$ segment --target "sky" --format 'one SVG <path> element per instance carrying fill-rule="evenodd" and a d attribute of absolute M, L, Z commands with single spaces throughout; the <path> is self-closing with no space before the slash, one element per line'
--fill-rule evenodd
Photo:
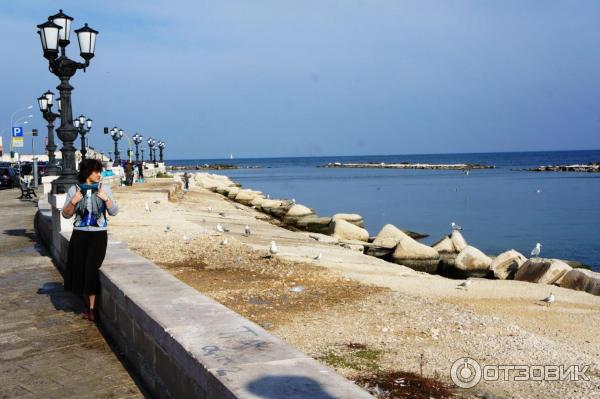
<path fill-rule="evenodd" d="M 101 133 L 104 126 L 119 126 L 129 133 L 166 141 L 166 159 L 267 157 L 600 149 L 600 1 L 516 1 L 288 0 L 219 1 L 165 0 L 94 1 L 0 0 L 0 25 L 4 34 L 0 42 L 2 87 L 4 94 L 0 99 L 1 128 L 10 127 L 10 117 L 14 110 L 33 104 L 34 117 L 28 126 L 47 131 L 34 100 L 42 93 L 59 85 L 58 79 L 48 71 L 47 62 L 43 57 L 36 27 L 61 8 L 74 19 L 73 30 L 86 23 L 99 31 L 95 56 L 86 72 L 80 70 L 73 78 L 73 115 L 84 114 L 94 120 L 89 144 L 103 151 L 112 150 L 112 140 Z M 72 31 L 67 56 L 80 62 L 76 36 Z M 8 131 L 3 132 L 5 148 L 9 139 Z"/>

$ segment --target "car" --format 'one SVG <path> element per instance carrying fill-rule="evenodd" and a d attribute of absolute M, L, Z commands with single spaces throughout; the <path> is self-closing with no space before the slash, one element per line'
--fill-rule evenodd
<path fill-rule="evenodd" d="M 19 187 L 19 176 L 17 170 L 11 167 L 5 166 L 0 166 L 0 187 L 4 187 L 8 188 Z"/>

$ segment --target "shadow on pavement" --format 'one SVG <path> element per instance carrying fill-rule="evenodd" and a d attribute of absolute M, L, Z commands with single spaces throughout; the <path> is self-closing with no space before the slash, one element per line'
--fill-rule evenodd
<path fill-rule="evenodd" d="M 64 291 L 64 287 L 62 283 L 58 282 L 45 282 L 42 287 L 37 290 L 37 294 L 44 295 L 48 295 L 55 309 L 65 312 L 72 313 L 82 313 L 86 311 L 86 307 L 84 302 L 80 296 Z"/>
<path fill-rule="evenodd" d="M 248 390 L 261 398 L 268 399 L 292 399 L 296 398 L 327 399 L 333 399 L 335 398 L 323 390 L 320 383 L 313 379 L 294 375 L 281 375 L 277 376 L 266 376 L 253 381 L 248 384 Z"/>

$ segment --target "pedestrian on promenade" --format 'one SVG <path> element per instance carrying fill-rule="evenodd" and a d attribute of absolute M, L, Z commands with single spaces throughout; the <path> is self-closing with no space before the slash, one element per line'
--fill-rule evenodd
<path fill-rule="evenodd" d="M 144 177 L 143 170 L 143 163 L 141 162 L 139 162 L 137 166 L 138 170 L 138 179 L 139 181 L 143 181 Z"/>
<path fill-rule="evenodd" d="M 109 187 L 101 184 L 102 163 L 94 159 L 85 159 L 80 163 L 78 177 L 79 183 L 69 188 L 62 213 L 65 218 L 70 218 L 75 214 L 73 232 L 71 236 L 69 247 L 67 265 L 64 277 L 64 286 L 66 291 L 72 291 L 73 293 L 86 296 L 88 308 L 87 316 L 90 321 L 95 321 L 95 308 L 96 296 L 99 291 L 99 271 L 105 256 L 107 245 L 107 214 L 113 216 L 118 213 L 118 206 Z"/>
<path fill-rule="evenodd" d="M 133 179 L 134 171 L 132 162 L 128 160 L 126 163 L 125 168 L 126 185 L 131 186 L 133 183 Z"/>
<path fill-rule="evenodd" d="M 189 182 L 190 176 L 186 171 L 183 176 L 184 184 L 184 186 L 185 190 L 189 190 Z"/>

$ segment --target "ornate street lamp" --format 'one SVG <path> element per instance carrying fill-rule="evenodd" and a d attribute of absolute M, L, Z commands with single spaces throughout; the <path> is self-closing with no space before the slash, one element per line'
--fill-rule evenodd
<path fill-rule="evenodd" d="M 48 153 L 48 163 L 46 173 L 46 175 L 53 176 L 59 175 L 60 171 L 55 158 L 55 151 L 57 147 L 54 142 L 54 121 L 61 115 L 52 112 L 52 110 L 54 95 L 51 91 L 48 91 L 37 99 L 38 101 L 39 108 L 43 115 L 43 117 L 48 123 L 47 127 L 48 129 L 48 135 L 47 133 L 48 140 L 46 148 Z M 60 104 L 59 106 L 59 112 L 60 110 Z"/>
<path fill-rule="evenodd" d="M 136 132 L 132 138 L 136 148 L 135 158 L 137 164 L 139 161 L 139 144 L 142 143 L 143 139 L 143 136 Z"/>
<path fill-rule="evenodd" d="M 110 134 L 114 142 L 115 149 L 114 150 L 114 161 L 113 166 L 117 166 L 121 164 L 120 153 L 118 147 L 118 141 L 123 137 L 124 131 L 118 127 L 114 127 L 111 129 L 105 126 L 104 130 L 104 134 Z"/>
<path fill-rule="evenodd" d="M 86 62 L 80 63 L 66 57 L 66 48 L 69 44 L 70 26 L 73 18 L 65 14 L 60 10 L 58 14 L 49 17 L 47 22 L 37 26 L 45 58 L 49 60 L 49 70 L 60 79 L 60 85 L 56 87 L 60 93 L 61 107 L 59 105 L 61 124 L 57 131 L 57 135 L 63 143 L 62 156 L 63 167 L 60 177 L 53 182 L 53 193 L 65 193 L 70 185 L 77 184 L 75 164 L 75 148 L 73 144 L 78 135 L 78 129 L 74 127 L 72 114 L 71 93 L 73 89 L 69 82 L 70 78 L 80 69 L 86 69 L 90 64 L 90 60 L 94 57 L 97 32 L 86 25 L 82 28 L 74 30 L 78 37 L 80 55 Z"/>
<path fill-rule="evenodd" d="M 155 162 L 155 150 L 156 140 L 152 138 L 149 138 L 147 141 L 149 147 L 149 151 L 150 161 Z"/>
<path fill-rule="evenodd" d="M 75 128 L 77 128 L 79 133 L 81 137 L 81 154 L 82 160 L 86 159 L 87 149 L 87 143 L 86 136 L 89 132 L 91 130 L 93 121 L 87 118 L 83 115 L 81 115 L 73 121 Z"/>
<path fill-rule="evenodd" d="M 163 151 L 166 145 L 164 141 L 160 141 L 158 144 L 159 152 L 159 162 L 163 163 Z"/>

